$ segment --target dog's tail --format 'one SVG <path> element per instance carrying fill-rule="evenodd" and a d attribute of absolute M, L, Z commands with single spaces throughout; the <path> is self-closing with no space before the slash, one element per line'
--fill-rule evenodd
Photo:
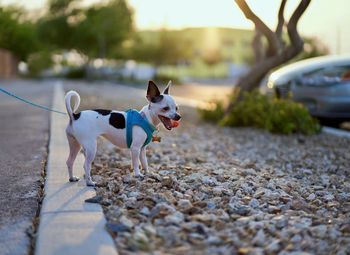
<path fill-rule="evenodd" d="M 68 92 L 67 93 L 65 97 L 65 103 L 68 115 L 69 115 L 71 122 L 74 118 L 73 117 L 73 113 L 77 110 L 80 104 L 80 98 L 79 94 L 75 91 L 72 91 L 72 90 Z M 71 102 L 71 98 L 74 97 L 75 101 L 74 105 L 74 109 L 72 111 Z"/>

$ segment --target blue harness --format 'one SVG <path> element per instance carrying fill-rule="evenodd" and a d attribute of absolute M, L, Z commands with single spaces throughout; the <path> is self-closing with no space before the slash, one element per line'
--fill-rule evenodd
<path fill-rule="evenodd" d="M 153 125 L 148 122 L 139 112 L 133 109 L 129 109 L 131 110 L 126 111 L 126 139 L 128 148 L 131 148 L 130 147 L 132 143 L 132 129 L 135 125 L 139 126 L 144 130 L 147 135 L 147 137 L 143 147 L 150 143 L 152 139 L 153 134 L 156 129 Z"/>

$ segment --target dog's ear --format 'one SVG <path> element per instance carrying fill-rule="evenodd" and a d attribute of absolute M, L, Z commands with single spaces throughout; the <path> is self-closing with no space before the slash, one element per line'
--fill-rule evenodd
<path fill-rule="evenodd" d="M 151 102 L 154 103 L 160 102 L 163 98 L 163 96 L 161 95 L 159 90 L 157 86 L 153 81 L 149 81 L 148 86 L 146 98 Z"/>
<path fill-rule="evenodd" d="M 169 94 L 169 90 L 172 84 L 172 81 L 170 80 L 167 85 L 163 92 L 163 94 L 167 94 L 168 95 Z"/>

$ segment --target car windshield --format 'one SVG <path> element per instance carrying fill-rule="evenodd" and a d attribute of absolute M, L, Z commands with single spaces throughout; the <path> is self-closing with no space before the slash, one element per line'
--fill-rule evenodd
<path fill-rule="evenodd" d="M 308 86 L 325 86 L 334 84 L 338 84 L 344 81 L 346 81 L 350 79 L 350 66 L 332 66 L 324 68 L 323 68 L 311 71 L 312 72 L 305 73 L 298 77 L 297 82 L 298 84 Z"/>

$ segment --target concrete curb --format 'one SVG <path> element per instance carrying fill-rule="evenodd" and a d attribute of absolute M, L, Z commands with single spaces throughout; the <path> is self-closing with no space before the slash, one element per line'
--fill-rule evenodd
<path fill-rule="evenodd" d="M 38 236 L 35 249 L 35 255 L 75 255 L 79 254 L 90 255 L 116 255 L 118 253 L 111 237 L 105 229 L 105 220 L 101 206 L 97 204 L 84 203 L 85 199 L 90 198 L 96 195 L 93 188 L 86 187 L 83 177 L 83 156 L 79 154 L 74 166 L 74 174 L 81 177 L 80 181 L 76 183 L 69 183 L 67 170 L 65 164 L 68 153 L 68 145 L 65 133 L 65 128 L 68 122 L 68 117 L 55 113 L 51 113 L 49 154 L 47 168 L 47 173 L 45 185 L 45 195 L 40 214 L 40 222 L 38 230 Z M 60 111 L 65 111 L 63 90 L 61 84 L 56 84 L 54 92 L 53 108 Z"/>
<path fill-rule="evenodd" d="M 350 139 L 350 132 L 348 131 L 343 130 L 335 128 L 327 127 L 322 127 L 322 132 L 327 134 L 334 135 L 340 137 L 342 137 Z"/>

